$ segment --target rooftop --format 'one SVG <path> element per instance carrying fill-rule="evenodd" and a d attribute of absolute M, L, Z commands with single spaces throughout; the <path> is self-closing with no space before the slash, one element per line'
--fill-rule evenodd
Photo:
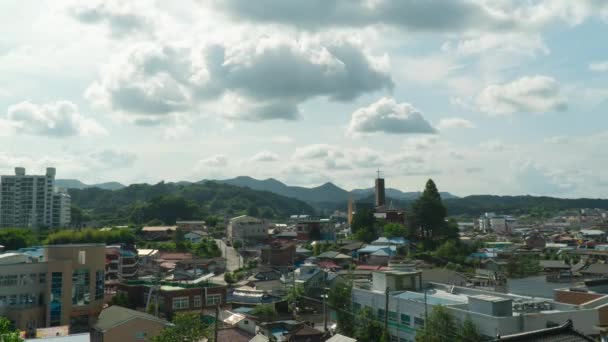
<path fill-rule="evenodd" d="M 101 312 L 95 325 L 95 330 L 105 331 L 136 318 L 143 319 L 160 323 L 164 325 L 169 325 L 170 323 L 164 320 L 143 312 L 133 310 L 116 305 L 114 305 L 105 309 Z"/>

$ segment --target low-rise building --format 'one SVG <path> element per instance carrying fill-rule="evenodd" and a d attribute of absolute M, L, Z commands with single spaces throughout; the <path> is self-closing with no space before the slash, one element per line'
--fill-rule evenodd
<path fill-rule="evenodd" d="M 190 281 L 181 281 L 177 282 L 163 281 L 159 282 L 144 280 L 137 280 L 122 282 L 117 287 L 118 293 L 124 293 L 136 307 L 145 308 L 152 304 L 156 303 L 157 293 L 158 295 L 158 310 L 160 315 L 170 320 L 175 313 L 184 312 L 203 312 L 204 309 L 209 309 L 214 308 L 218 305 L 226 305 L 226 286 L 214 284 L 209 282 L 207 276 L 203 276 L 198 279 Z"/>
<path fill-rule="evenodd" d="M 168 321 L 140 311 L 133 310 L 119 306 L 114 305 L 105 309 L 101 312 L 95 325 L 91 333 L 91 342 L 111 342 L 115 341 L 128 342 L 150 341 L 156 336 L 165 328 L 171 325 Z"/>
<path fill-rule="evenodd" d="M 381 323 L 387 316 L 390 337 L 407 341 L 415 341 L 416 331 L 424 326 L 426 314 L 435 306 L 440 305 L 446 308 L 448 313 L 458 322 L 462 322 L 466 317 L 470 317 L 482 335 L 489 337 L 501 336 L 527 332 L 561 324 L 571 318 L 575 329 L 587 335 L 598 334 L 596 327 L 599 323 L 598 307 L 604 303 L 595 302 L 591 305 L 583 306 L 562 303 L 547 299 L 541 299 L 435 283 L 430 283 L 424 288 L 418 285 L 417 277 L 420 272 L 408 272 L 380 271 L 374 272 L 371 287 L 355 287 L 352 292 L 354 311 L 369 306 Z M 385 311 L 385 293 L 388 289 L 388 311 Z"/>
<path fill-rule="evenodd" d="M 174 234 L 177 229 L 177 226 L 146 226 L 142 228 L 141 233 L 144 239 L 151 241 L 165 240 L 171 238 Z"/>
<path fill-rule="evenodd" d="M 243 215 L 230 219 L 226 231 L 227 239 L 233 242 L 237 241 L 241 241 L 245 244 L 262 241 L 268 237 L 268 224 L 262 220 L 247 215 Z"/>
<path fill-rule="evenodd" d="M 179 220 L 177 221 L 176 222 L 176 226 L 182 230 L 185 231 L 205 231 L 206 233 L 207 229 L 206 222 L 201 220 L 193 220 L 187 221 L 183 220 Z"/>

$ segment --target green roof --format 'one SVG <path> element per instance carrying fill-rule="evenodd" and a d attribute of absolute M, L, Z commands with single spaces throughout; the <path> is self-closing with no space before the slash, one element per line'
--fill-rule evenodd
<path fill-rule="evenodd" d="M 171 324 L 167 321 L 146 313 L 130 309 L 115 305 L 113 305 L 105 309 L 101 312 L 95 325 L 95 329 L 102 331 L 106 331 L 114 327 L 136 318 L 154 321 L 164 325 L 168 325 Z"/>

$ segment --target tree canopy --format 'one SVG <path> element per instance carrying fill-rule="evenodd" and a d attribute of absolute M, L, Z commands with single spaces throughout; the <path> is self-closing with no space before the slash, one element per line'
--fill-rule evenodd
<path fill-rule="evenodd" d="M 151 340 L 154 342 L 163 342 L 186 341 L 199 341 L 206 337 L 209 337 L 210 333 L 208 325 L 202 321 L 200 315 L 197 313 L 185 313 L 183 314 L 178 314 L 174 317 L 172 322 L 174 325 L 166 328 L 158 335 Z"/>
<path fill-rule="evenodd" d="M 17 228 L 4 228 L 0 230 L 0 245 L 4 246 L 6 250 L 17 250 L 17 249 L 35 245 L 38 242 L 35 236 L 33 231 L 31 229 Z"/>
<path fill-rule="evenodd" d="M 454 236 L 454 232 L 450 231 L 454 225 L 449 225 L 446 220 L 447 214 L 447 210 L 442 201 L 441 196 L 433 180 L 429 179 L 421 196 L 413 203 L 411 213 L 409 219 L 410 223 L 420 239 L 428 246 L 433 246 L 445 239 Z"/>
<path fill-rule="evenodd" d="M 351 226 L 351 230 L 355 236 L 357 240 L 369 243 L 377 238 L 376 227 L 375 228 L 376 223 L 373 210 L 370 208 L 358 208 L 353 218 Z"/>
<path fill-rule="evenodd" d="M 24 340 L 19 337 L 19 330 L 14 329 L 10 321 L 5 317 L 0 316 L 0 341 L 5 342 L 20 342 Z"/>
<path fill-rule="evenodd" d="M 135 244 L 135 234 L 131 229 L 127 228 L 113 229 L 109 231 L 103 231 L 91 228 L 87 228 L 80 231 L 72 230 L 63 230 L 49 234 L 43 243 L 50 245 L 81 243 L 99 243 L 114 244 L 116 243 Z"/>
<path fill-rule="evenodd" d="M 340 282 L 337 284 L 329 291 L 327 300 L 330 306 L 336 310 L 337 322 L 337 328 L 339 332 L 347 336 L 352 336 L 354 329 L 354 323 L 351 315 L 352 311 L 351 302 L 352 304 L 352 283 L 348 281 L 346 282 Z"/>

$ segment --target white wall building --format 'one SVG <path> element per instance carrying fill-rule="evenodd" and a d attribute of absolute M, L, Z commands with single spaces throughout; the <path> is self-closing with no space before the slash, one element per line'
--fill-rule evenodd
<path fill-rule="evenodd" d="M 230 219 L 227 228 L 227 238 L 232 241 L 239 240 L 246 242 L 264 240 L 268 235 L 268 224 L 261 220 L 247 215 L 243 215 Z"/>
<path fill-rule="evenodd" d="M 487 233 L 510 234 L 513 230 L 517 222 L 515 218 L 507 215 L 497 215 L 491 212 L 487 212 L 479 218 L 479 229 L 483 232 Z"/>
<path fill-rule="evenodd" d="M 65 193 L 57 194 L 55 187 L 55 168 L 46 168 L 46 175 L 26 175 L 24 167 L 15 167 L 15 175 L 4 175 L 0 177 L 0 227 L 34 227 L 32 228 L 69 225 L 70 219 L 70 207 L 69 194 Z M 55 199 L 59 202 L 55 205 L 53 204 Z"/>
<path fill-rule="evenodd" d="M 382 324 L 386 316 L 390 333 L 394 340 L 402 342 L 415 341 L 416 330 L 424 326 L 426 315 L 432 312 L 433 306 L 443 305 L 456 320 L 462 322 L 468 315 L 482 334 L 489 337 L 502 336 L 541 329 L 562 324 L 570 318 L 574 323 L 574 329 L 585 334 L 599 334 L 595 327 L 599 322 L 598 306 L 606 303 L 599 303 L 595 306 L 581 306 L 559 303 L 551 300 L 505 294 L 429 282 L 426 297 L 423 291 L 411 287 L 416 283 L 417 272 L 408 272 L 380 271 L 374 273 L 374 281 L 381 283 L 370 288 L 354 288 L 352 293 L 354 311 L 360 310 L 364 307 L 369 307 Z M 385 310 L 385 296 L 384 289 L 389 283 L 389 297 L 388 314 Z M 390 278 L 411 278 L 396 282 Z M 400 288 L 399 284 L 406 285 Z"/>

